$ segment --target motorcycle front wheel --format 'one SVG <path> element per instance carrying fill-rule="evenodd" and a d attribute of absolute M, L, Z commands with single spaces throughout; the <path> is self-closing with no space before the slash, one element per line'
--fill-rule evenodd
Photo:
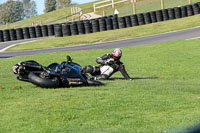
<path fill-rule="evenodd" d="M 59 79 L 56 77 L 48 78 L 44 78 L 40 76 L 43 71 L 33 71 L 35 72 L 31 72 L 28 74 L 28 78 L 31 83 L 37 86 L 44 88 L 58 88 L 59 86 Z"/>

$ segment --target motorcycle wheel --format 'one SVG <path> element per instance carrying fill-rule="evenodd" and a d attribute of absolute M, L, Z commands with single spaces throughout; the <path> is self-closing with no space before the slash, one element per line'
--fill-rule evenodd
<path fill-rule="evenodd" d="M 101 86 L 105 84 L 101 82 L 96 80 L 89 80 L 88 78 L 87 82 L 89 86 Z"/>
<path fill-rule="evenodd" d="M 42 71 L 33 71 L 35 72 L 30 72 L 28 76 L 29 81 L 33 84 L 40 87 L 45 88 L 58 88 L 59 86 L 59 79 L 57 77 L 49 78 L 44 78 L 40 77 L 40 73 L 41 75 Z"/>

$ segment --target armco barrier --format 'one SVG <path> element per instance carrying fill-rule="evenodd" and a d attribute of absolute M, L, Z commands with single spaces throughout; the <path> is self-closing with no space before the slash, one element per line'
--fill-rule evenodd
<path fill-rule="evenodd" d="M 92 33 L 109 30 L 113 30 L 118 29 L 131 27 L 141 25 L 153 23 L 175 19 L 177 19 L 194 15 L 199 14 L 200 14 L 200 2 L 192 4 L 183 6 L 154 11 L 143 13 L 136 14 L 128 16 L 120 17 L 116 15 L 107 16 L 95 19 L 75 22 L 70 22 L 59 24 L 44 25 L 42 26 L 24 27 L 24 28 L 0 30 L 0 42 L 11 41 L 25 39 L 40 37 L 54 36 L 58 37 L 76 35 L 87 34 Z"/>

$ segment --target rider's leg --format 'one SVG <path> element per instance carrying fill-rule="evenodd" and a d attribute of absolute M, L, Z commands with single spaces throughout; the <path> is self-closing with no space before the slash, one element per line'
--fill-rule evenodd
<path fill-rule="evenodd" d="M 94 76 L 95 75 L 100 75 L 100 68 L 98 66 L 94 66 L 88 65 L 90 66 L 84 66 L 81 71 L 83 72 L 81 73 L 89 73 Z"/>

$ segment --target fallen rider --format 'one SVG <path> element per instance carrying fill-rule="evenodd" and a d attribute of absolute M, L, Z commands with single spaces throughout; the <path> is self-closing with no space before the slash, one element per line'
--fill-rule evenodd
<path fill-rule="evenodd" d="M 118 48 L 117 48 L 112 51 L 112 54 L 105 54 L 104 56 L 96 58 L 96 62 L 101 65 L 97 66 L 93 66 L 89 65 L 88 66 L 84 66 L 81 71 L 83 72 L 81 73 L 89 73 L 93 76 L 91 78 L 95 79 L 96 80 L 104 80 L 109 79 L 112 75 L 118 71 L 120 71 L 124 78 L 128 80 L 132 80 L 132 79 L 128 74 L 125 69 L 125 68 L 124 64 L 120 61 L 120 59 L 122 56 L 122 51 Z"/>

